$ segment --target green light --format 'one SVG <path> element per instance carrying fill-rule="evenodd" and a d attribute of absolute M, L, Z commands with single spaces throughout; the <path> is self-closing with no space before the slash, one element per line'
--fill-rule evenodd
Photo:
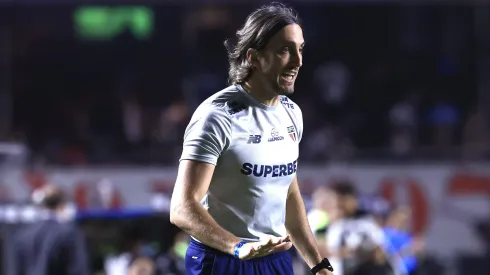
<path fill-rule="evenodd" d="M 104 40 L 108 40 L 112 39 L 126 30 L 133 34 L 138 39 L 147 39 L 151 34 L 153 30 L 154 17 L 152 9 L 142 6 L 125 6 L 121 7 L 97 6 L 84 6 L 76 9 L 73 15 L 75 30 L 78 36 L 85 39 Z"/>

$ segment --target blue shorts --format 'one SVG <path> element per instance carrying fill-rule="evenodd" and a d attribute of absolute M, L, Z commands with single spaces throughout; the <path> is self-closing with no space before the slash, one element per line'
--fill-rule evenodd
<path fill-rule="evenodd" d="M 186 274 L 189 275 L 294 275 L 291 255 L 288 251 L 271 254 L 263 257 L 246 260 L 242 260 L 236 259 L 231 255 L 221 252 L 191 239 L 189 246 L 187 250 L 185 260 Z"/>

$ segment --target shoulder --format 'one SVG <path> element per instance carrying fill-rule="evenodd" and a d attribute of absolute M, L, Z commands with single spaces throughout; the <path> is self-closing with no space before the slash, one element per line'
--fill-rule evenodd
<path fill-rule="evenodd" d="M 243 96 L 239 90 L 234 86 L 230 86 L 214 94 L 201 103 L 194 113 L 193 119 L 205 118 L 212 119 L 225 120 L 229 121 L 236 114 L 246 109 L 247 107 L 246 102 L 243 98 Z"/>

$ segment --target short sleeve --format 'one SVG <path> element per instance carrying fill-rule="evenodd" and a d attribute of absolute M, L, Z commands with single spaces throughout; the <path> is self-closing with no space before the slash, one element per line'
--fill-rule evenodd
<path fill-rule="evenodd" d="M 225 110 L 218 106 L 211 106 L 205 108 L 201 107 L 195 112 L 190 122 L 185 131 L 182 156 L 180 160 L 193 160 L 200 161 L 216 165 L 219 157 L 224 150 L 230 145 L 231 135 L 231 122 L 229 117 Z"/>

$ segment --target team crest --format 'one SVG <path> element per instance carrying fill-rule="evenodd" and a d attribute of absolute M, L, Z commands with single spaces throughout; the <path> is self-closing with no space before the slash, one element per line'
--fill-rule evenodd
<path fill-rule="evenodd" d="M 296 136 L 296 132 L 294 126 L 289 126 L 288 128 L 287 126 L 287 131 L 289 135 L 294 142 L 296 142 L 297 138 Z"/>

